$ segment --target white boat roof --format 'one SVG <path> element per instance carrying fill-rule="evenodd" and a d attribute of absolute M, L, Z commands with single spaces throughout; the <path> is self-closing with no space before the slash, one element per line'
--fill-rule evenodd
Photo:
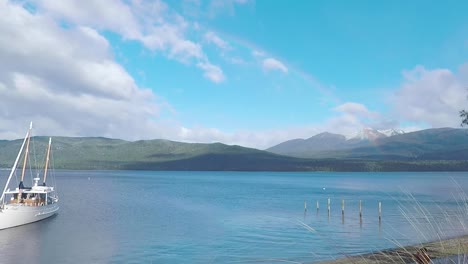
<path fill-rule="evenodd" d="M 49 193 L 54 191 L 54 187 L 46 186 L 34 186 L 30 189 L 22 189 L 22 193 Z M 9 189 L 4 193 L 9 194 L 14 194 L 19 193 L 19 188 L 14 189 L 16 190 L 11 190 Z"/>

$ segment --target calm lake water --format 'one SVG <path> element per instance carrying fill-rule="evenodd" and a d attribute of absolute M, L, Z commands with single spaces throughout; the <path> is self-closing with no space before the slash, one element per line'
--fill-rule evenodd
<path fill-rule="evenodd" d="M 398 244 L 409 244 L 437 239 L 437 235 L 452 236 L 467 233 L 468 223 L 463 190 L 468 190 L 468 173 L 288 173 L 254 172 L 155 172 L 115 171 L 56 171 L 56 178 L 61 204 L 60 214 L 50 219 L 20 227 L 0 231 L 0 255 L 3 263 L 19 263 L 29 261 L 44 263 L 283 263 L 289 261 L 305 263 L 394 247 Z M 359 219 L 358 201 L 363 200 L 363 219 Z M 5 183 L 8 171 L 0 171 L 1 186 Z M 378 201 L 382 202 L 382 223 L 378 219 Z M 331 212 L 328 218 L 326 202 L 329 196 L 331 200 Z M 345 199 L 345 217 L 341 215 L 341 199 Z M 315 210 L 317 199 L 320 203 L 320 211 Z M 304 212 L 304 200 L 308 204 L 308 211 Z"/>

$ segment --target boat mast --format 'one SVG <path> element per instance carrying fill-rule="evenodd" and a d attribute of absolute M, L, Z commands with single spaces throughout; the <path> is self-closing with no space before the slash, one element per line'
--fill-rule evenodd
<path fill-rule="evenodd" d="M 32 128 L 32 121 L 30 124 L 29 132 L 27 138 L 26 150 L 25 152 L 23 165 L 22 169 L 21 180 L 19 185 L 19 189 L 24 189 L 24 187 L 23 182 L 26 168 L 29 151 L 30 137 L 31 132 Z"/>
<path fill-rule="evenodd" d="M 47 152 L 46 162 L 44 172 L 43 186 L 46 186 L 46 181 L 48 169 L 51 147 L 51 138 L 49 138 L 49 142 Z"/>
<path fill-rule="evenodd" d="M 6 184 L 2 193 L 2 195 L 0 199 L 0 203 L 2 203 L 4 199 L 5 193 L 9 185 L 9 183 L 16 170 L 17 166 L 23 150 L 25 144 L 30 133 L 30 131 L 29 129 L 23 141 L 22 145 L 12 168 Z"/>

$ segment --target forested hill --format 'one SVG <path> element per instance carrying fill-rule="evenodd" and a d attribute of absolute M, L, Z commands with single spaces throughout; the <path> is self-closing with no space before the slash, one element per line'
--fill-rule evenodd
<path fill-rule="evenodd" d="M 144 140 L 132 142 L 121 140 L 104 138 L 70 137 L 54 137 L 52 147 L 54 166 L 58 169 L 136 169 L 173 170 L 303 170 L 304 160 L 300 159 L 282 156 L 259 150 L 237 146 L 231 146 L 219 143 L 208 144 L 190 143 L 184 143 L 165 140 Z M 11 167 L 23 140 L 14 140 L 12 141 L 0 141 L 0 167 L 4 168 Z M 48 137 L 33 137 L 31 143 L 31 148 L 35 150 L 38 162 L 43 162 Z"/>
<path fill-rule="evenodd" d="M 115 139 L 99 138 L 54 137 L 52 152 L 54 167 L 58 169 L 98 169 L 143 170 L 190 170 L 213 171 L 464 171 L 468 170 L 468 162 L 462 159 L 454 160 L 441 160 L 430 157 L 416 160 L 386 159 L 376 160 L 361 158 L 335 158 L 331 157 L 314 159 L 285 156 L 255 149 L 238 146 L 232 146 L 219 143 L 208 144 L 192 143 L 183 143 L 165 140 L 145 140 L 133 142 Z M 11 168 L 23 140 L 1 140 L 0 145 L 0 168 Z M 32 137 L 31 148 L 37 158 L 31 158 L 31 163 L 43 164 L 48 137 Z"/>

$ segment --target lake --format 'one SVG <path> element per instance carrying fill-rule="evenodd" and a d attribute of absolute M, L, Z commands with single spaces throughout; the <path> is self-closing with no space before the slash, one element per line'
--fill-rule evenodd
<path fill-rule="evenodd" d="M 33 262 L 46 263 L 283 263 L 287 261 L 306 263 L 389 248 L 437 239 L 438 235 L 447 237 L 468 233 L 464 190 L 468 189 L 468 173 L 375 173 L 203 172 L 101 171 L 56 171 L 56 179 L 61 208 L 57 216 L 37 223 L 0 231 L 0 255 L 3 263 Z M 8 171 L 2 170 L 0 174 L 1 186 L 6 182 Z M 382 202 L 382 222 L 378 218 L 378 201 Z M 363 214 L 361 222 L 359 216 L 359 200 L 362 200 Z M 341 215 L 341 202 L 345 199 L 345 216 Z M 331 200 L 330 217 L 327 212 L 327 198 Z M 304 211 L 304 201 L 307 201 L 308 210 Z M 316 211 L 316 201 L 319 201 L 320 209 Z"/>

